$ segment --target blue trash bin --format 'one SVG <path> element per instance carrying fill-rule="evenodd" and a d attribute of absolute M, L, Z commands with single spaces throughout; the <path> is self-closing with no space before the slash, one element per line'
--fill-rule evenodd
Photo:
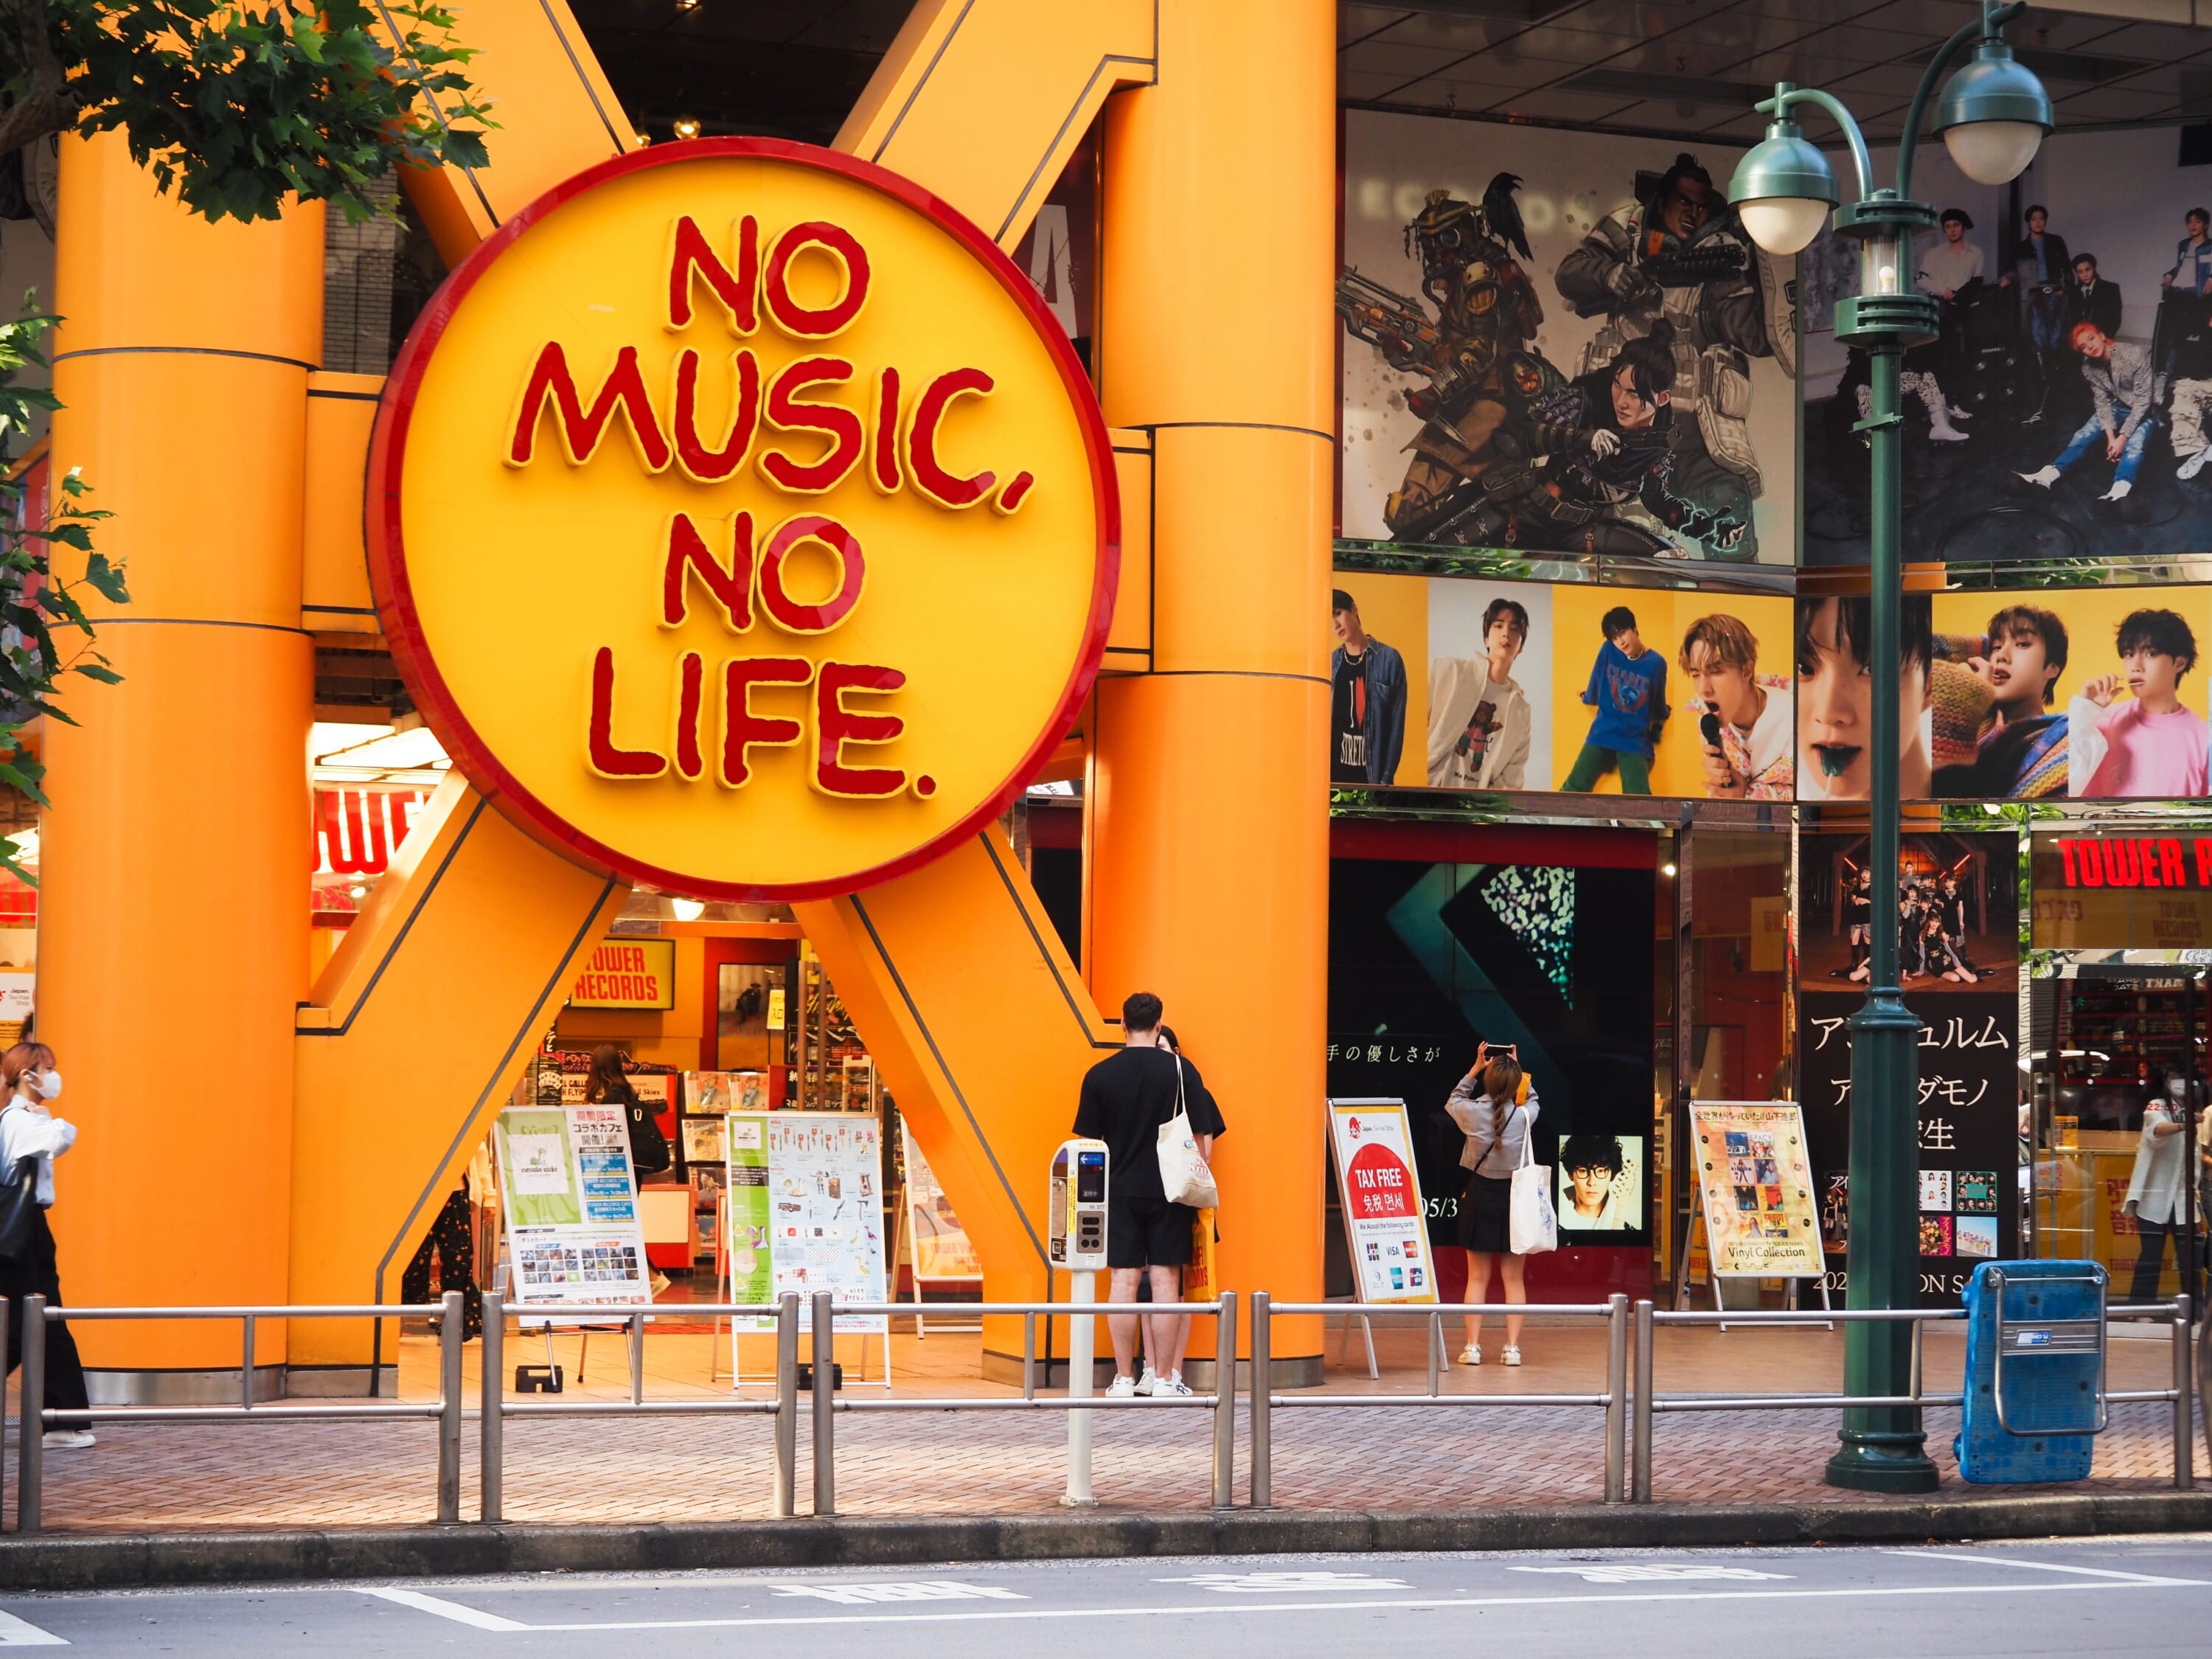
<path fill-rule="evenodd" d="M 2024 1261 L 1981 1264 L 1964 1292 L 1967 1335 L 1961 1429 L 1953 1443 L 1961 1476 L 1971 1483 L 2001 1484 L 2081 1480 L 2090 1474 L 2094 1436 L 2106 1421 L 2106 1271 L 2091 1261 Z"/>

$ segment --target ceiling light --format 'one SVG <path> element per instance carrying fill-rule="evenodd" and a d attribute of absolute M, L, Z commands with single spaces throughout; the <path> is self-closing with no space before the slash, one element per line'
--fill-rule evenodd
<path fill-rule="evenodd" d="M 446 763 L 446 753 L 434 734 L 425 726 L 403 732 L 381 731 L 372 738 L 319 757 L 319 763 L 326 766 L 385 770 L 411 770 L 428 769 Z"/>
<path fill-rule="evenodd" d="M 678 140 L 694 140 L 700 136 L 701 125 L 697 118 L 687 117 L 678 117 L 673 123 L 673 134 Z"/>
<path fill-rule="evenodd" d="M 673 897 L 671 901 L 672 908 L 677 920 L 686 922 L 696 921 L 703 915 L 705 906 L 702 901 Z"/>

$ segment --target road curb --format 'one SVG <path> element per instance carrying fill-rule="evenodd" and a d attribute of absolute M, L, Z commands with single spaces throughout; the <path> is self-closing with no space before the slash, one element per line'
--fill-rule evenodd
<path fill-rule="evenodd" d="M 1765 1546 L 1982 1540 L 2212 1530 L 2212 1492 L 2016 1495 L 1928 1503 L 1716 1506 L 1675 1504 L 1437 1512 L 1266 1511 L 1150 1515 L 1099 1513 L 984 1517 L 860 1517 L 765 1522 L 583 1526 L 438 1526 L 135 1534 L 55 1534 L 0 1539 L 0 1590 L 76 1590 L 259 1583 L 295 1583 L 502 1574 L 876 1565 L 1055 1559 L 1614 1547 Z"/>

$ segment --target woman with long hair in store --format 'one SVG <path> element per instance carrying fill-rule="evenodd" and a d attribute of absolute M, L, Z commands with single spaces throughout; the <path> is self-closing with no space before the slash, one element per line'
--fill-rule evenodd
<path fill-rule="evenodd" d="M 8 1298 L 7 1367 L 11 1370 L 20 1363 L 26 1297 L 41 1294 L 50 1308 L 62 1305 L 55 1241 L 46 1214 L 55 1200 L 53 1160 L 76 1144 L 76 1126 L 52 1115 L 50 1104 L 62 1091 L 54 1051 L 43 1043 L 19 1042 L 0 1055 L 0 1089 L 8 1097 L 0 1109 L 0 1171 L 15 1172 L 24 1159 L 31 1162 L 23 1175 L 36 1183 L 29 1237 L 17 1259 L 0 1261 L 0 1286 Z M 50 1409 L 82 1409 L 89 1404 L 85 1378 L 76 1344 L 65 1322 L 52 1322 L 46 1328 L 44 1399 Z M 48 1449 L 90 1447 L 95 1439 L 88 1426 L 46 1431 L 42 1444 Z"/>
<path fill-rule="evenodd" d="M 622 1051 L 611 1043 L 594 1048 L 585 1092 L 586 1103 L 617 1105 L 623 1109 L 634 1173 L 640 1176 L 666 1171 L 672 1164 L 671 1147 L 651 1109 L 641 1099 L 623 1071 Z"/>
<path fill-rule="evenodd" d="M 1461 1213 L 1461 1243 L 1468 1257 L 1468 1302 L 1477 1304 L 1486 1301 L 1494 1263 L 1499 1268 L 1508 1304 L 1525 1304 L 1525 1257 L 1510 1248 L 1510 1198 L 1513 1170 L 1521 1164 L 1540 1103 L 1527 1087 L 1516 1049 L 1480 1046 L 1475 1066 L 1455 1089 L 1446 1108 L 1467 1137 L 1460 1164 L 1470 1171 Z M 1508 1314 L 1503 1360 L 1507 1366 L 1520 1365 L 1522 1315 Z M 1459 1357 L 1462 1364 L 1480 1365 L 1482 1316 L 1470 1314 L 1466 1320 L 1467 1346 Z"/>

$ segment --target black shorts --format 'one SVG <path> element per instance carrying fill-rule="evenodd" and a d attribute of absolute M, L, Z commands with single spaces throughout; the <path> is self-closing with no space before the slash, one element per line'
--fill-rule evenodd
<path fill-rule="evenodd" d="M 1107 1260 L 1110 1268 L 1141 1268 L 1148 1266 L 1184 1267 L 1192 1259 L 1193 1226 L 1196 1213 L 1191 1207 L 1166 1200 L 1164 1196 L 1126 1196 L 1117 1193 L 1109 1196 Z"/>

